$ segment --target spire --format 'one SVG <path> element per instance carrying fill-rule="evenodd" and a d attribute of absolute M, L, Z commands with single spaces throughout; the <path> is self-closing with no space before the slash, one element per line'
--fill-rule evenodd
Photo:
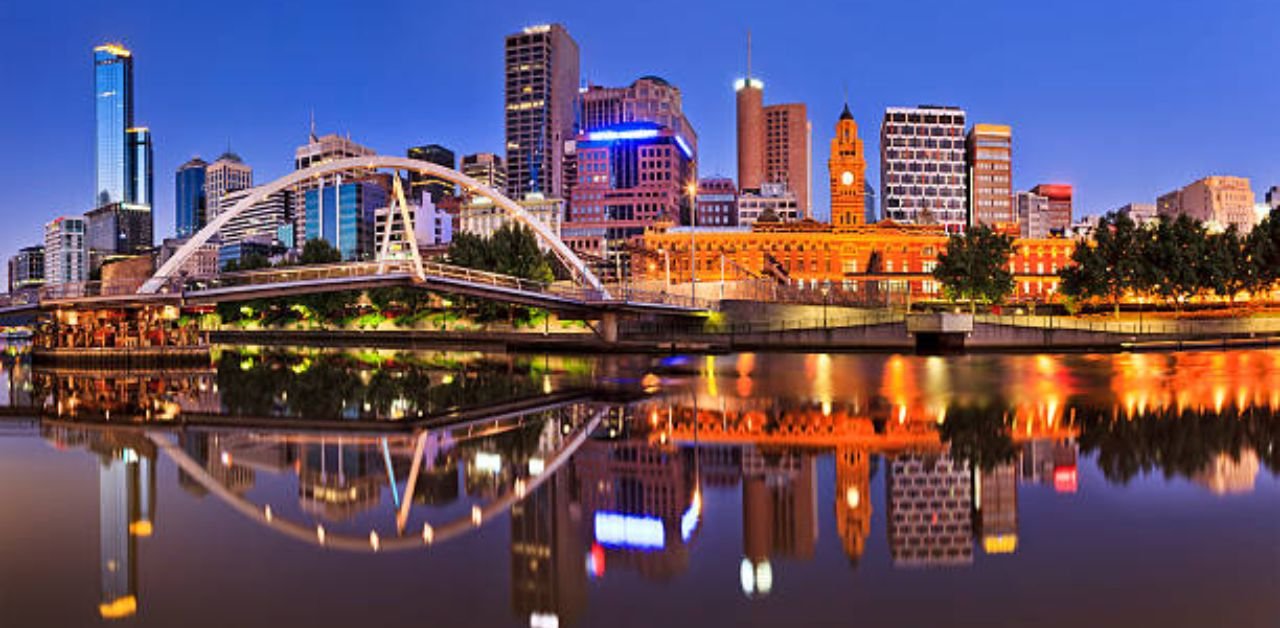
<path fill-rule="evenodd" d="M 318 137 L 316 133 L 316 126 L 315 122 L 314 109 L 312 109 L 310 113 L 309 135 L 309 139 L 312 144 L 318 141 Z"/>
<path fill-rule="evenodd" d="M 751 48 L 752 44 L 751 37 L 751 33 L 750 29 L 747 29 L 746 68 L 746 77 L 748 85 L 750 84 L 751 74 Z"/>
<path fill-rule="evenodd" d="M 853 117 L 846 101 L 844 105 L 842 113 L 841 112 L 839 120 L 852 120 Z"/>

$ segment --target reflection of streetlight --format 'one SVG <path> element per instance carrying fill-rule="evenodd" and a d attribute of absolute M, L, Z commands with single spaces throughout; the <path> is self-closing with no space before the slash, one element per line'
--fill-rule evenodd
<path fill-rule="evenodd" d="M 696 204 L 697 184 L 695 180 L 691 180 L 686 186 L 686 192 L 689 198 L 690 236 L 690 260 L 691 282 L 691 299 L 696 300 L 696 216 Z"/>
<path fill-rule="evenodd" d="M 829 280 L 823 283 L 821 290 L 823 298 L 823 329 L 827 328 L 827 315 L 828 297 L 830 290 L 830 285 Z"/>

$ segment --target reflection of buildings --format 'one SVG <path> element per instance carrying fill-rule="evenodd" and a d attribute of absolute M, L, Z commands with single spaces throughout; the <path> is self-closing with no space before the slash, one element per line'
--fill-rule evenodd
<path fill-rule="evenodd" d="M 870 532 L 872 510 L 870 490 L 870 454 L 867 450 L 841 446 L 835 451 L 836 477 L 834 505 L 837 531 L 846 554 L 851 561 L 857 563 L 865 550 L 866 540 Z"/>
<path fill-rule="evenodd" d="M 303 445 L 299 473 L 299 496 L 304 510 L 330 520 L 345 520 L 376 505 L 385 482 L 385 473 L 381 468 L 382 463 L 371 444 L 347 444 L 339 438 Z"/>
<path fill-rule="evenodd" d="M 1073 440 L 1034 440 L 1023 444 L 1020 469 L 1020 477 L 1025 482 L 1044 484 L 1052 482 L 1056 492 L 1075 493 L 1078 487 L 1077 464 L 1079 449 L 1078 443 Z"/>
<path fill-rule="evenodd" d="M 971 516 L 973 499 L 971 476 L 968 463 L 951 459 L 950 454 L 930 455 L 903 454 L 891 460 L 886 484 L 890 551 L 896 566 L 963 565 L 973 561 L 973 534 Z"/>
<path fill-rule="evenodd" d="M 744 526 L 744 552 L 752 561 L 764 560 L 771 556 L 808 559 L 813 557 L 818 535 L 817 506 L 817 478 L 813 453 L 795 451 L 761 451 L 752 449 L 744 452 L 743 508 Z"/>
<path fill-rule="evenodd" d="M 1193 477 L 1193 481 L 1214 493 L 1220 495 L 1253 492 L 1260 467 L 1259 458 L 1253 449 L 1243 449 L 1237 457 L 1227 453 L 1220 453 L 1200 472 Z"/>
<path fill-rule="evenodd" d="M 1008 463 L 995 466 L 992 470 L 976 470 L 974 492 L 975 523 L 982 538 L 983 549 L 986 554 L 996 554 L 1011 553 L 1016 550 L 1018 535 L 1017 500 L 1017 470 L 1014 464 Z"/>
<path fill-rule="evenodd" d="M 560 472 L 511 508 L 511 579 L 513 612 L 534 626 L 573 625 L 586 606 L 587 590 L 586 556 L 581 540 L 579 525 L 580 512 L 572 507 L 572 482 L 568 473 Z M 603 564 L 597 568 L 602 572 Z"/>
<path fill-rule="evenodd" d="M 202 465 L 214 481 L 236 495 L 243 495 L 254 486 L 255 478 L 254 470 L 241 465 L 232 448 L 225 445 L 223 436 L 200 432 L 181 433 L 178 438 L 180 447 L 194 460 Z M 179 467 L 178 474 L 178 483 L 185 490 L 193 495 L 202 496 L 208 492 L 202 484 Z"/>

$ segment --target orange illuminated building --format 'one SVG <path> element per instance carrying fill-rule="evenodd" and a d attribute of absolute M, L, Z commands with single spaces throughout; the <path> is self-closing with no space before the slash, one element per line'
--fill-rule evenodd
<path fill-rule="evenodd" d="M 836 126 L 836 136 L 832 139 L 828 164 L 829 168 L 831 205 L 831 223 L 836 229 L 841 230 L 865 223 L 865 172 L 866 166 L 862 142 L 857 133 L 857 125 L 846 103 Z"/>

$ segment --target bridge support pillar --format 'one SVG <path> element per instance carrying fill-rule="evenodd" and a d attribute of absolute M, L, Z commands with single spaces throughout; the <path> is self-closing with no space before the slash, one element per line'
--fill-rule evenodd
<path fill-rule="evenodd" d="M 618 340 L 618 315 L 614 312 L 604 312 L 601 317 L 599 327 L 599 335 L 607 344 L 616 344 Z"/>

